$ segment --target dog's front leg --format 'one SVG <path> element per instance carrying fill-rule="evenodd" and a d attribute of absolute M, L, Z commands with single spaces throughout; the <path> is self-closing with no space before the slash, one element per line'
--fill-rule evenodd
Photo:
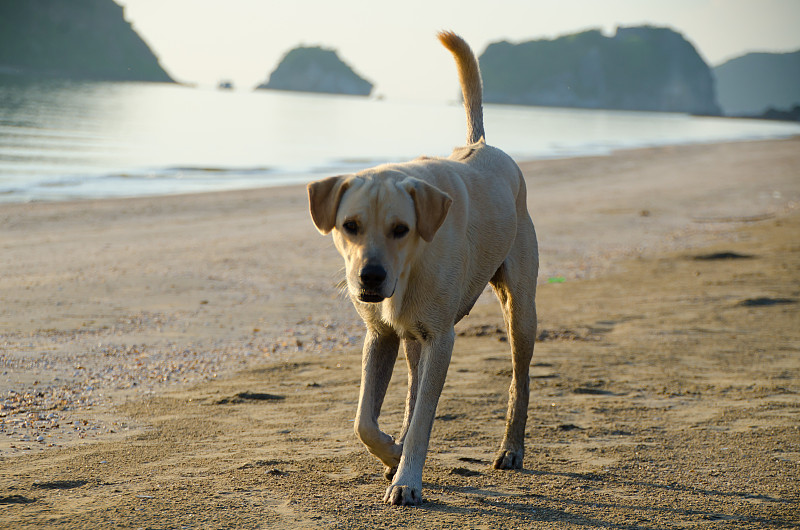
<path fill-rule="evenodd" d="M 410 423 L 413 414 L 418 392 L 418 368 L 421 352 L 421 345 L 418 341 L 406 339 L 403 342 L 404 351 L 408 367 L 408 387 L 403 424 L 397 443 L 402 446 L 406 437 Z M 385 478 L 391 481 L 396 473 L 397 467 L 386 467 L 384 474 Z"/>
<path fill-rule="evenodd" d="M 399 338 L 393 331 L 369 329 L 366 336 L 362 356 L 362 372 L 359 402 L 355 420 L 355 432 L 371 453 L 381 460 L 389 469 L 398 465 L 402 446 L 395 443 L 391 436 L 381 431 L 378 425 L 378 418 L 392 374 L 399 347 Z"/>
<path fill-rule="evenodd" d="M 384 495 L 384 502 L 395 505 L 417 505 L 422 503 L 422 473 L 437 405 L 446 377 L 455 337 L 453 329 L 448 332 L 431 338 L 423 343 L 418 369 L 418 384 L 417 397 L 402 447 L 402 454 L 395 477 Z"/>
<path fill-rule="evenodd" d="M 408 367 L 408 387 L 403 425 L 401 431 L 398 441 L 402 444 L 407 434 L 413 414 L 418 394 L 419 382 L 418 370 L 421 354 L 421 344 L 415 340 L 404 340 L 403 345 Z"/>

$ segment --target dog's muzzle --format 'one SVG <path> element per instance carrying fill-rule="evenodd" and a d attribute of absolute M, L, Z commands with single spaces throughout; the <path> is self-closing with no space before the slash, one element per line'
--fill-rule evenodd
<path fill-rule="evenodd" d="M 383 301 L 386 297 L 383 293 L 383 288 L 387 275 L 386 271 L 381 265 L 368 263 L 359 273 L 360 286 L 361 288 L 358 295 L 359 300 L 363 302 L 376 303 Z"/>

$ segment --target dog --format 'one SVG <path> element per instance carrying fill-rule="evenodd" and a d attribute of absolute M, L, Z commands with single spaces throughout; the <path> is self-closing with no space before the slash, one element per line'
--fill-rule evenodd
<path fill-rule="evenodd" d="M 519 469 L 523 466 L 524 440 L 529 394 L 529 371 L 537 328 L 535 299 L 538 270 L 538 246 L 534 226 L 527 209 L 525 180 L 517 164 L 502 151 L 486 144 L 483 124 L 482 82 L 477 59 L 468 44 L 453 32 L 440 32 L 437 38 L 455 57 L 467 118 L 467 146 L 456 148 L 448 158 L 420 158 L 406 163 L 381 165 L 355 174 L 331 177 L 310 183 L 307 187 L 311 217 L 320 234 L 330 234 L 345 263 L 347 292 L 367 328 L 363 349 L 361 385 L 354 430 L 369 451 L 385 465 L 385 475 L 391 482 L 382 500 L 391 505 L 418 505 L 422 503 L 422 473 L 437 405 L 445 380 L 455 339 L 454 325 L 467 315 L 487 284 L 491 285 L 501 305 L 511 345 L 513 370 L 504 437 L 493 465 L 499 469 Z M 403 427 L 397 440 L 379 429 L 378 419 L 401 342 L 409 370 Z"/>

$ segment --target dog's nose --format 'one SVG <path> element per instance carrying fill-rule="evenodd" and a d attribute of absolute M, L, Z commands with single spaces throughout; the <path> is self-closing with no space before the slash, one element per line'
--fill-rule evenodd
<path fill-rule="evenodd" d="M 367 288 L 378 289 L 386 278 L 386 271 L 382 266 L 375 264 L 368 264 L 363 268 L 361 270 L 359 276 L 363 286 Z"/>

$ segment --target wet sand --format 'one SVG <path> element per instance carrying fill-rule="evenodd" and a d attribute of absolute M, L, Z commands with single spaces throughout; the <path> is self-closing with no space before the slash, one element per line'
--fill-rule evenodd
<path fill-rule="evenodd" d="M 799 519 L 800 420 L 800 271 L 800 140 L 669 147 L 621 152 L 611 156 L 523 163 L 542 256 L 539 298 L 540 336 L 534 359 L 525 471 L 508 473 L 488 469 L 501 437 L 510 367 L 500 313 L 488 294 L 462 324 L 434 430 L 425 475 L 425 504 L 417 510 L 383 507 L 381 468 L 351 434 L 357 396 L 362 326 L 338 290 L 342 265 L 328 238 L 320 237 L 308 219 L 304 190 L 298 187 L 188 196 L 4 206 L 0 210 L 0 398 L 0 527 L 331 527 L 640 528 L 783 528 Z M 405 377 L 401 358 L 381 422 L 392 433 L 400 426 Z"/>

